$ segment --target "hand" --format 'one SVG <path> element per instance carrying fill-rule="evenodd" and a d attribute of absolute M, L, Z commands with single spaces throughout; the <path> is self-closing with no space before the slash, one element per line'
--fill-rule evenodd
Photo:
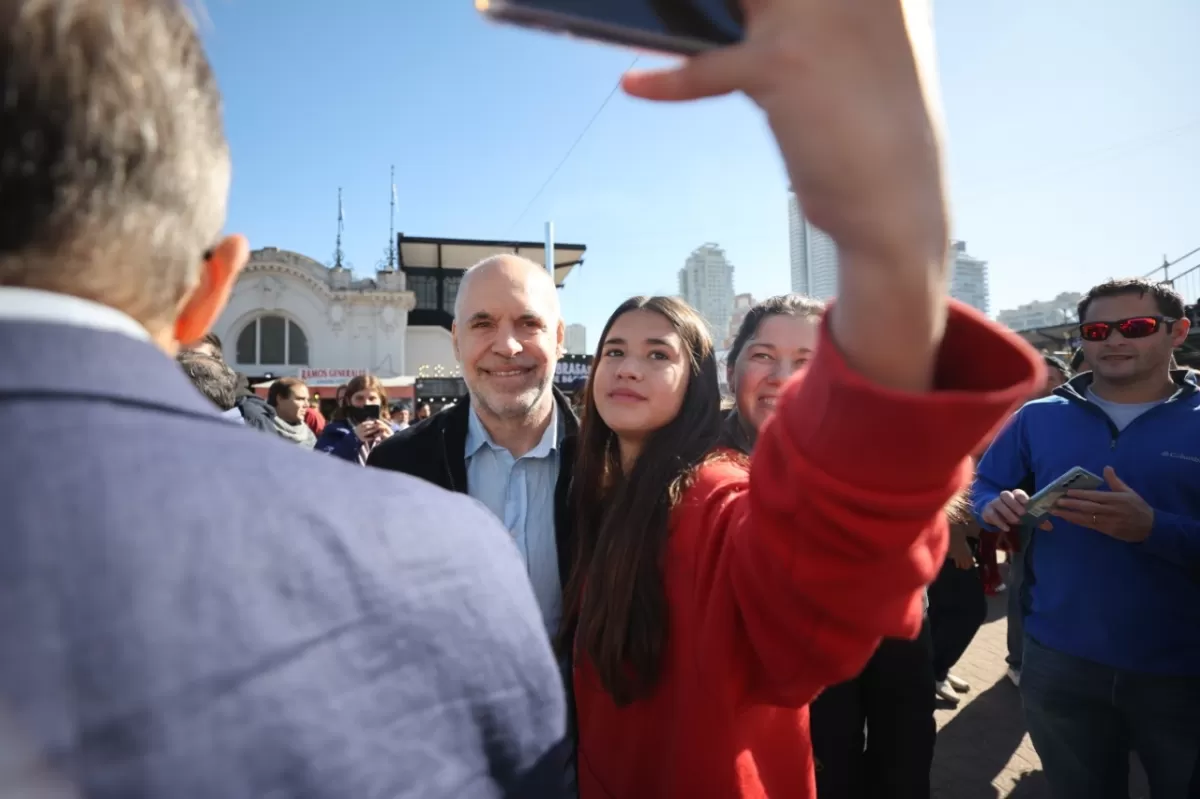
<path fill-rule="evenodd" d="M 743 43 L 695 56 L 673 70 L 628 74 L 623 83 L 629 94 L 652 100 L 689 100 L 743 90 L 765 111 L 788 167 L 792 186 L 808 219 L 833 237 L 839 248 L 839 296 L 830 319 L 833 336 L 851 369 L 882 386 L 916 393 L 932 387 L 936 354 L 944 332 L 947 311 L 946 272 L 949 226 L 941 168 L 940 119 L 934 76 L 932 29 L 925 0 L 742 0 L 747 31 Z"/>
<path fill-rule="evenodd" d="M 1021 518 L 1029 501 L 1029 496 L 1025 491 L 1018 489 L 1013 491 L 1004 491 L 996 498 L 987 504 L 981 514 L 981 518 L 984 523 L 1003 531 L 1008 532 L 1015 526 L 1019 526 Z"/>
<path fill-rule="evenodd" d="M 840 248 L 867 248 L 877 254 L 893 253 L 901 242 L 920 241 L 920 246 L 947 247 L 948 227 L 943 191 L 939 143 L 940 114 L 936 94 L 931 23 L 924 0 L 742 0 L 747 27 L 743 43 L 692 57 L 674 69 L 629 73 L 622 83 L 629 94 L 646 99 L 665 101 L 689 100 L 743 91 L 766 112 L 806 217 L 837 240 Z"/>
<path fill-rule="evenodd" d="M 1154 511 L 1144 500 L 1117 476 L 1112 466 L 1105 467 L 1103 475 L 1110 490 L 1069 490 L 1066 496 L 1055 503 L 1052 515 L 1074 524 L 1095 530 L 1118 540 L 1129 542 L 1142 542 L 1150 535 L 1154 520 Z"/>
<path fill-rule="evenodd" d="M 969 545 L 964 535 L 956 535 L 952 533 L 950 539 L 949 556 L 954 563 L 956 567 L 962 570 L 968 570 L 975 567 L 975 560 Z"/>
<path fill-rule="evenodd" d="M 390 426 L 380 420 L 368 419 L 354 427 L 354 433 L 360 442 L 371 444 L 390 436 L 392 432 Z"/>

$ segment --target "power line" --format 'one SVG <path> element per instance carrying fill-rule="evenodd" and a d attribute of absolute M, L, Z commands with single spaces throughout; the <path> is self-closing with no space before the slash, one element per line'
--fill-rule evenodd
<path fill-rule="evenodd" d="M 616 83 L 558 163 L 509 228 L 506 237 L 520 223 L 569 159 L 582 140 L 620 88 L 621 82 L 620 77 Z M 622 72 L 621 79 L 640 61 L 640 56 L 636 56 Z"/>

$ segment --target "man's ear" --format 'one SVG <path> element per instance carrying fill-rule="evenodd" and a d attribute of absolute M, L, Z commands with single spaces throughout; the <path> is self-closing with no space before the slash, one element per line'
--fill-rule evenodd
<path fill-rule="evenodd" d="M 209 332 L 224 309 L 239 274 L 249 259 L 249 247 L 246 238 L 240 235 L 231 235 L 224 239 L 207 253 L 202 265 L 199 281 L 196 286 L 181 302 L 176 319 L 173 337 L 177 343 L 187 345 L 197 342 Z"/>
<path fill-rule="evenodd" d="M 453 321 L 451 326 L 452 348 L 454 356 L 457 362 L 462 366 L 462 359 L 459 350 L 457 331 L 457 322 Z"/>
<path fill-rule="evenodd" d="M 1189 335 L 1191 324 L 1190 320 L 1186 318 L 1182 318 L 1174 323 L 1170 332 L 1173 348 L 1181 347 Z"/>
<path fill-rule="evenodd" d="M 556 360 L 561 359 L 565 353 L 565 322 L 560 318 L 557 323 L 556 332 Z"/>

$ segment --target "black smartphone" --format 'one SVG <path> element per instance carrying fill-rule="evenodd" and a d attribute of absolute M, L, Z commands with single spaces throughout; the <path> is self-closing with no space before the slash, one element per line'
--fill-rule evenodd
<path fill-rule="evenodd" d="M 356 406 L 352 405 L 347 406 L 347 417 L 355 426 L 367 420 L 379 420 L 381 417 L 381 406 L 377 404 L 371 405 Z"/>
<path fill-rule="evenodd" d="M 620 45 L 668 53 L 688 55 L 740 42 L 744 35 L 744 20 L 740 0 L 476 0 L 476 7 L 490 18 L 522 26 L 553 31 Z"/>

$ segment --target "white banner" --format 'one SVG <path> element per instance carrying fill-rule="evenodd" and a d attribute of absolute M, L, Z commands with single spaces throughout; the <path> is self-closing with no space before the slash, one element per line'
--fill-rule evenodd
<path fill-rule="evenodd" d="M 309 386 L 339 386 L 358 376 L 367 374 L 367 370 L 361 369 L 323 369 L 303 368 L 298 371 L 298 377 Z"/>

